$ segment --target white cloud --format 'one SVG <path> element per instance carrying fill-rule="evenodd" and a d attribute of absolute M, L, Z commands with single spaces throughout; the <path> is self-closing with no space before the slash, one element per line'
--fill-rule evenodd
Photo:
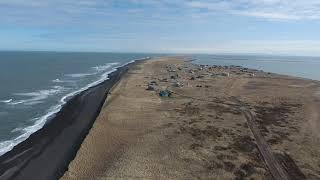
<path fill-rule="evenodd" d="M 57 24 L 62 23 L 66 24 L 78 21 L 78 16 L 95 16 L 104 19 L 112 18 L 117 16 L 120 17 L 137 18 L 135 22 L 139 23 L 146 20 L 153 21 L 166 19 L 167 21 L 174 20 L 190 19 L 203 20 L 209 19 L 218 14 L 244 16 L 277 20 L 320 20 L 320 0 L 227 0 L 166 0 L 111 0 L 107 1 L 103 0 L 17 0 L 0 0 L 0 22 L 16 21 L 20 23 L 26 23 L 34 22 L 42 24 Z M 127 11 L 131 15 L 125 15 Z M 50 18 L 50 21 L 44 20 Z"/>
<path fill-rule="evenodd" d="M 236 14 L 249 16 L 263 18 L 271 19 L 286 20 L 299 20 L 303 18 L 301 16 L 293 15 L 283 13 L 277 13 L 265 12 L 253 11 L 243 12 L 239 11 L 241 12 L 233 12 Z"/>
<path fill-rule="evenodd" d="M 190 8 L 197 9 L 206 9 L 212 12 L 218 12 L 227 14 L 231 14 L 248 16 L 262 18 L 270 19 L 289 20 L 300 20 L 307 19 L 311 20 L 320 19 L 320 1 L 316 0 L 247 0 L 213 1 L 200 0 L 196 1 L 185 1 L 185 5 Z"/>
<path fill-rule="evenodd" d="M 187 0 L 186 5 L 193 8 L 199 8 L 213 10 L 227 10 L 231 9 L 232 3 L 226 2 L 227 1 L 214 2 L 210 2 L 194 1 L 188 1 Z"/>
<path fill-rule="evenodd" d="M 26 35 L 25 39 L 31 41 L 36 36 L 34 43 L 40 42 L 57 44 L 57 46 L 73 44 L 78 47 L 78 44 L 92 45 L 96 47 L 113 46 L 118 42 L 123 43 L 118 45 L 119 49 L 128 44 L 134 48 L 140 48 L 137 43 L 157 50 L 163 45 L 167 51 L 176 52 L 194 52 L 214 53 L 235 52 L 244 53 L 248 52 L 261 53 L 287 53 L 320 54 L 320 42 L 312 41 L 242 41 L 226 42 L 232 38 L 237 39 L 257 39 L 261 38 L 278 39 L 319 39 L 316 33 L 312 36 L 306 33 L 315 32 L 304 29 L 300 36 L 297 31 L 292 34 L 289 29 L 282 28 L 289 33 L 276 32 L 276 27 L 267 28 L 250 36 L 246 30 L 251 24 L 242 27 L 228 28 L 236 20 L 233 16 L 285 21 L 302 21 L 309 20 L 315 22 L 320 20 L 320 0 L 27 0 L 0 0 L 0 26 L 16 27 Z M 205 44 L 216 39 L 224 43 L 217 45 Z M 29 28 L 36 31 L 29 33 L 25 30 Z M 292 27 L 300 23 L 290 23 Z M 261 21 L 257 26 L 261 30 Z M 309 27 L 318 28 L 318 24 Z M 283 27 L 290 27 L 285 22 Z M 7 41 L 13 41 L 11 37 Z M 255 27 L 256 23 L 251 25 Z M 8 44 L 1 42 L 6 46 Z"/>

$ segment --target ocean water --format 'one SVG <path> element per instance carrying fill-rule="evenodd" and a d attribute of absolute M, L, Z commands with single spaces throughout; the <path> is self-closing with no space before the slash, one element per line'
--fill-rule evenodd
<path fill-rule="evenodd" d="M 310 79 L 316 80 L 320 80 L 320 57 L 284 56 L 278 56 L 264 55 L 266 56 L 258 55 L 192 55 L 196 59 L 195 63 L 201 64 L 216 65 L 239 65 L 241 66 L 275 73 L 288 75 Z"/>
<path fill-rule="evenodd" d="M 108 74 L 116 70 L 116 68 L 138 59 L 157 56 L 156 54 L 104 53 L 68 53 L 46 52 L 0 52 L 0 155 L 10 150 L 17 144 L 23 141 L 33 133 L 43 127 L 44 124 L 58 112 L 68 99 L 78 93 L 107 79 Z"/>

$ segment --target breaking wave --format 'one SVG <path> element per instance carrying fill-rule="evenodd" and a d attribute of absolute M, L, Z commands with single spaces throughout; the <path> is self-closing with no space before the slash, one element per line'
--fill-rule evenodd
<path fill-rule="evenodd" d="M 14 139 L 0 142 L 0 156 L 11 150 L 15 146 L 28 138 L 32 134 L 40 129 L 44 126 L 48 119 L 53 118 L 55 114 L 59 112 L 63 106 L 69 99 L 78 94 L 94 86 L 99 84 L 108 79 L 109 74 L 115 71 L 120 67 L 130 64 L 138 60 L 148 59 L 146 58 L 134 60 L 116 67 L 120 63 L 109 63 L 105 65 L 93 67 L 97 72 L 102 73 L 96 81 L 92 82 L 81 88 L 75 91 L 71 92 L 67 94 L 61 98 L 58 104 L 50 108 L 45 115 L 32 119 L 34 121 L 34 125 L 22 128 L 19 127 L 12 130 L 11 132 L 21 132 L 23 133 Z M 48 97 L 65 91 L 66 88 L 59 86 L 54 86 L 52 89 L 36 91 L 37 92 L 21 93 L 15 93 L 15 95 L 20 96 L 31 97 L 26 99 L 22 100 L 15 101 L 11 99 L 9 100 L 2 100 L 12 105 L 22 104 L 29 105 L 33 103 L 41 103 Z M 73 74 L 73 77 L 80 77 L 87 76 L 88 74 L 86 73 L 81 74 Z"/>
<path fill-rule="evenodd" d="M 7 104 L 12 105 L 17 105 L 21 104 L 26 105 L 32 105 L 39 104 L 44 102 L 43 100 L 47 99 L 50 96 L 55 95 L 64 91 L 68 89 L 61 86 L 55 86 L 51 88 L 53 89 L 44 90 L 40 90 L 35 92 L 23 93 L 14 93 L 13 95 L 26 97 L 30 97 L 25 99 L 19 100 L 12 100 L 9 102 L 8 100 Z"/>

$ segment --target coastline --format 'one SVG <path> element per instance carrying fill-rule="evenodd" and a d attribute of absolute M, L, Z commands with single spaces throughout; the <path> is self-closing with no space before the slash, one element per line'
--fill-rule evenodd
<path fill-rule="evenodd" d="M 320 178 L 318 163 L 320 162 L 320 135 L 317 130 L 320 126 L 318 110 L 320 103 L 320 85 L 318 81 L 259 71 L 253 71 L 240 67 L 208 66 L 192 64 L 180 58 L 170 58 L 166 57 L 144 62 L 132 69 L 114 86 L 92 128 L 80 148 L 75 158 L 69 165 L 68 171 L 63 175 L 62 180 L 88 179 L 240 179 L 313 179 Z M 159 97 L 160 90 L 168 90 L 172 93 L 170 97 Z"/>
<path fill-rule="evenodd" d="M 0 157 L 0 179 L 58 179 L 66 170 L 69 163 L 74 157 L 83 140 L 88 133 L 91 127 L 99 113 L 102 106 L 108 94 L 107 93 L 118 80 L 135 64 L 140 63 L 147 59 L 143 59 L 129 62 L 108 75 L 108 79 L 77 94 L 67 101 L 53 119 L 49 121 L 39 130 L 34 133 L 27 139 L 16 146 L 11 150 Z"/>

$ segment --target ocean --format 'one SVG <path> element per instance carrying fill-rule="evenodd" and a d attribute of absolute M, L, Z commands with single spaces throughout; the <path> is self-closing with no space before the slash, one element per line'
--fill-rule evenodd
<path fill-rule="evenodd" d="M 0 52 L 0 156 L 14 147 L 14 146 L 28 138 L 31 134 L 42 128 L 45 123 L 52 118 L 71 97 L 107 79 L 108 74 L 116 70 L 116 68 L 138 59 L 149 57 L 162 56 L 161 54 L 118 53 L 84 53 L 40 52 Z M 320 57 L 263 56 L 243 55 L 189 55 L 196 59 L 195 63 L 217 65 L 237 65 L 282 74 L 290 75 L 317 80 L 320 80 Z"/>
<path fill-rule="evenodd" d="M 42 128 L 45 123 L 52 118 L 71 97 L 89 88 L 102 82 L 108 78 L 108 74 L 116 70 L 116 68 L 124 65 L 138 59 L 157 56 L 156 54 L 122 53 L 78 53 L 44 52 L 0 52 L 0 142 L 0 156 L 14 147 L 14 146 L 28 138 L 31 134 Z"/>

